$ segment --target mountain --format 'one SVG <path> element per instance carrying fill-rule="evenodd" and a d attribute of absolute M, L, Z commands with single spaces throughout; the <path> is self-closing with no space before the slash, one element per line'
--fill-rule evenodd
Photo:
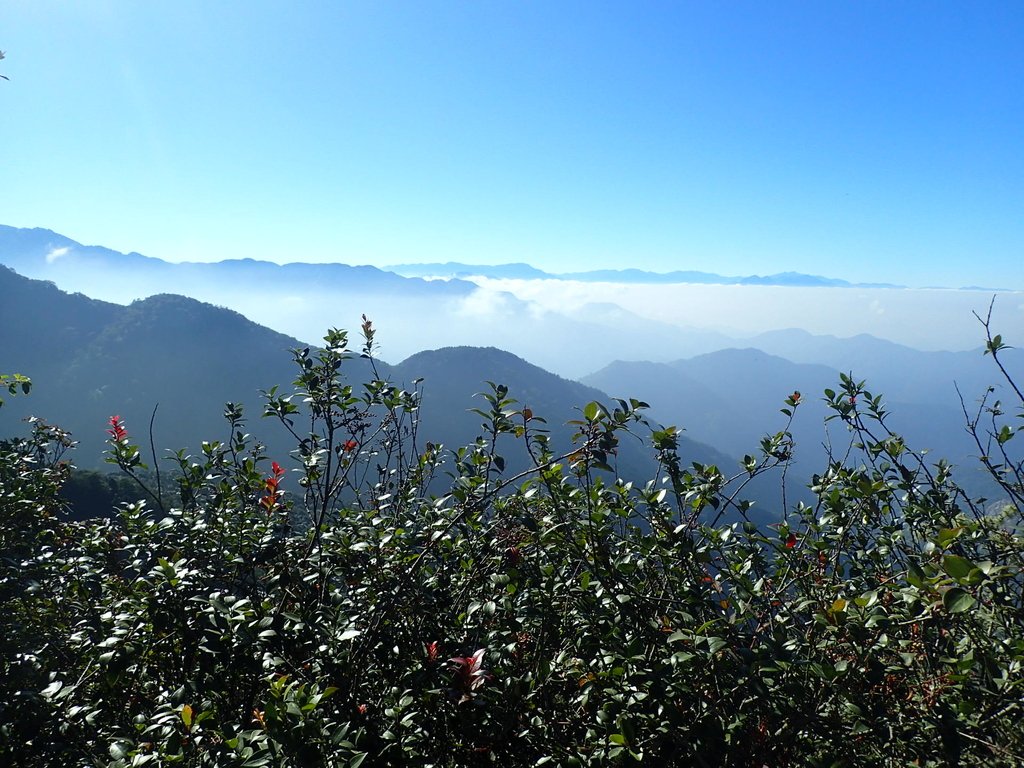
<path fill-rule="evenodd" d="M 340 263 L 277 263 L 252 259 L 233 259 L 207 263 L 193 262 L 173 263 L 134 252 L 125 254 L 101 246 L 85 245 L 46 229 L 22 229 L 0 225 L 0 261 L 21 274 L 37 279 L 50 279 L 74 289 L 95 284 L 97 275 L 116 269 L 116 282 L 108 289 L 121 291 L 120 297 L 134 298 L 173 290 L 188 295 L 205 290 L 208 285 L 228 280 L 235 289 L 264 289 L 271 284 L 276 291 L 308 290 L 312 285 L 321 290 L 390 294 L 400 290 L 407 295 L 432 298 L 467 295 L 475 290 L 475 285 L 460 280 L 432 281 L 405 277 L 370 266 L 352 266 Z"/>
<path fill-rule="evenodd" d="M 263 344 L 279 351 L 318 339 L 328 326 L 357 328 L 362 312 L 371 316 L 379 330 L 384 360 L 400 360 L 425 349 L 496 346 L 563 376 L 580 377 L 619 357 L 666 365 L 628 373 L 622 363 L 585 383 L 653 403 L 657 420 L 686 426 L 687 436 L 734 457 L 755 450 L 760 434 L 782 428 L 775 416 L 783 398 L 796 388 L 815 399 L 824 386 L 835 386 L 840 370 L 864 379 L 894 407 L 893 423 L 917 438 L 916 444 L 953 458 L 969 455 L 957 385 L 970 408 L 998 375 L 981 352 L 925 352 L 863 334 L 847 338 L 814 335 L 797 329 L 764 332 L 741 343 L 750 350 L 725 353 L 739 342 L 720 333 L 649 320 L 608 301 L 552 312 L 509 294 L 458 280 L 414 280 L 376 269 L 335 264 L 287 264 L 239 260 L 208 264 L 175 264 L 145 256 L 81 244 L 50 231 L 0 227 L 0 262 L 24 264 L 68 290 L 97 291 L 106 304 L 77 296 L 41 315 L 38 306 L 49 306 L 44 298 L 2 298 L 9 329 L 19 329 L 4 351 L 9 357 L 17 344 L 24 372 L 45 371 L 53 358 L 68 364 L 39 379 L 39 402 L 48 388 L 59 404 L 81 387 L 109 416 L 129 406 L 134 391 L 154 393 L 152 400 L 133 411 L 133 422 L 147 423 L 154 403 L 161 402 L 158 425 L 179 401 L 179 391 L 191 391 L 201 385 L 182 372 L 146 378 L 158 370 L 141 330 L 133 336 L 133 323 L 144 324 L 168 299 L 165 294 L 189 289 L 192 298 L 226 307 L 284 334 Z M 208 363 L 219 376 L 211 385 L 216 416 L 224 399 L 258 404 L 256 389 L 292 380 L 287 353 L 275 358 L 279 367 L 255 369 L 245 391 L 230 389 L 232 364 Z M 824 456 L 821 446 L 826 437 L 810 399 L 804 401 L 796 427 L 808 469 Z M 166 307 L 162 324 L 193 328 L 187 333 L 160 339 L 163 347 L 183 346 L 194 360 L 203 360 L 216 333 L 207 334 L 201 323 L 178 321 Z M 166 426 L 168 445 L 192 445 L 212 418 L 209 411 L 190 424 L 187 417 Z M 1024 354 L 1008 349 L 1002 359 L 1019 380 L 1024 380 Z M 109 326 L 108 333 L 135 343 L 134 360 L 121 345 L 90 334 Z M 779 368 L 783 360 L 796 365 L 825 366 L 826 372 Z M 102 437 L 93 414 L 83 430 L 93 430 L 96 451 Z M 466 390 L 479 392 L 487 372 L 479 371 Z M 119 388 L 118 370 L 140 386 Z M 509 264 L 509 274 L 528 274 L 532 267 Z M 42 324 L 28 327 L 20 319 L 32 315 Z M 75 355 L 52 355 L 54 349 L 75 350 Z M 185 317 L 192 311 L 183 305 L 174 309 Z M 592 397 L 580 392 L 576 406 Z M 139 304 L 124 308 L 141 291 Z M 568 420 L 572 412 L 552 418 Z"/>
<path fill-rule="evenodd" d="M 627 353 L 636 354 L 646 354 L 650 358 L 666 361 L 679 357 L 687 357 L 733 346 L 737 343 L 736 339 L 714 330 L 661 322 L 643 317 L 612 302 L 590 302 L 579 307 L 565 310 L 562 314 L 585 329 L 600 328 L 601 351 L 608 355 Z M 593 366 L 593 344 L 586 344 L 590 367 L 580 366 L 580 374 L 590 373 Z"/>
<path fill-rule="evenodd" d="M 410 381 L 415 377 L 423 377 L 423 414 L 420 426 L 424 434 L 438 434 L 449 430 L 466 436 L 483 434 L 481 416 L 468 410 L 472 406 L 486 411 L 486 404 L 477 394 L 490 390 L 480 377 L 509 387 L 509 396 L 517 401 L 516 409 L 528 408 L 548 421 L 546 425 L 534 423 L 535 428 L 544 427 L 551 432 L 552 450 L 559 454 L 571 450 L 571 430 L 561 426 L 565 421 L 582 418 L 581 410 L 589 401 L 610 402 L 609 395 L 599 390 L 555 375 L 500 349 L 455 347 L 418 353 L 393 368 L 393 375 L 397 381 Z M 639 481 L 654 478 L 654 468 L 643 428 L 638 426 L 636 432 L 637 438 L 623 438 L 613 463 L 622 475 Z M 697 460 L 731 469 L 737 466 L 736 460 L 709 446 L 685 438 L 680 441 L 680 451 L 686 463 Z M 508 457 L 510 474 L 527 466 L 528 457 L 521 445 L 516 444 Z M 514 440 L 510 437 L 504 437 L 506 450 Z"/>
<path fill-rule="evenodd" d="M 80 443 L 74 460 L 82 467 L 101 467 L 108 417 L 120 415 L 139 444 L 148 448 L 148 424 L 156 406 L 154 434 L 158 456 L 168 449 L 199 450 L 201 440 L 228 439 L 222 414 L 225 401 L 245 404 L 249 431 L 268 446 L 269 455 L 282 460 L 295 445 L 276 422 L 261 420 L 261 391 L 277 385 L 287 392 L 296 373 L 288 350 L 303 346 L 298 340 L 252 322 L 238 313 L 177 295 L 160 294 L 122 306 L 63 292 L 51 283 L 26 278 L 0 267 L 0 327 L 1 371 L 29 374 L 35 383 L 30 397 L 9 398 L 0 412 L 0 436 L 17 432 L 17 418 L 35 414 L 71 430 Z M 423 397 L 419 438 L 455 448 L 472 442 L 481 432 L 481 418 L 467 409 L 486 406 L 475 394 L 486 390 L 487 379 L 508 386 L 511 396 L 546 420 L 555 450 L 568 450 L 575 427 L 567 425 L 590 400 L 610 401 L 606 393 L 550 373 L 514 355 L 494 348 L 458 347 L 421 352 L 394 366 L 378 361 L 379 374 L 406 389 L 422 378 Z M 639 481 L 653 476 L 654 464 L 642 440 L 623 440 L 617 460 L 623 474 Z M 684 438 L 679 446 L 686 463 L 696 460 L 732 470 L 737 461 L 711 447 Z M 355 384 L 371 379 L 367 362 L 356 357 L 348 362 L 350 381 Z M 527 455 L 519 445 L 509 447 L 509 473 L 526 466 Z"/>
<path fill-rule="evenodd" d="M 63 289 L 122 304 L 157 294 L 173 293 L 228 307 L 309 343 L 318 339 L 327 326 L 357 327 L 361 314 L 379 316 L 399 306 L 402 318 L 427 318 L 440 307 L 460 303 L 478 291 L 474 284 L 462 281 L 431 281 L 404 277 L 373 267 L 341 264 L 275 263 L 250 259 L 239 259 L 210 263 L 173 263 L 133 252 L 125 254 L 98 246 L 87 246 L 47 229 L 20 229 L 0 225 L 0 262 L 28 277 L 52 281 Z"/>
<path fill-rule="evenodd" d="M 635 316 L 628 324 L 623 317 L 586 309 L 560 313 L 546 310 L 506 292 L 481 288 L 468 281 L 408 278 L 372 267 L 339 264 L 275 263 L 246 259 L 207 263 L 172 263 L 135 253 L 122 253 L 97 246 L 85 246 L 53 231 L 0 226 L 0 262 L 31 278 L 53 281 L 59 288 L 122 304 L 158 294 L 174 293 L 226 307 L 306 343 L 315 343 L 328 326 L 356 328 L 365 313 L 381 331 L 383 358 L 399 360 L 426 348 L 497 345 L 564 375 L 579 376 L 593 369 L 595 355 L 605 349 L 630 349 L 643 356 L 666 360 L 714 347 L 718 335 L 708 332 L 684 332 L 677 327 L 652 323 L 646 331 L 637 327 L 644 322 Z"/>
<path fill-rule="evenodd" d="M 650 403 L 653 417 L 685 427 L 689 436 L 700 442 L 709 442 L 734 455 L 756 452 L 760 436 L 786 428 L 786 417 L 779 413 L 785 398 L 797 390 L 802 394 L 791 429 L 796 445 L 792 476 L 798 487 L 826 466 L 829 451 L 842 452 L 850 439 L 840 421 L 824 422 L 830 413 L 821 394 L 827 388 L 838 390 L 841 369 L 830 366 L 796 362 L 754 348 L 721 350 L 666 364 L 618 361 L 582 379 L 586 383 L 614 394 L 627 390 Z M 1001 389 L 996 368 L 979 353 L 922 353 L 909 349 L 909 363 L 878 340 L 852 339 L 846 350 L 858 362 L 857 377 L 878 351 L 889 349 L 888 373 L 875 366 L 871 369 L 883 383 L 898 383 L 896 396 L 869 376 L 869 390 L 882 396 L 890 415 L 887 420 L 892 430 L 905 436 L 911 449 L 929 452 L 930 460 L 946 458 L 961 467 L 958 481 L 974 494 L 991 495 L 995 493 L 987 477 L 977 471 L 977 449 L 964 428 L 964 415 L 952 381 L 960 380 L 969 407 L 990 383 Z M 1019 371 L 1022 357 L 1013 349 L 1007 354 L 1009 367 Z"/>
<path fill-rule="evenodd" d="M 695 440 L 706 440 L 710 437 L 724 450 L 736 456 L 756 452 L 761 436 L 785 428 L 785 418 L 778 413 L 785 398 L 797 389 L 810 394 L 836 384 L 839 375 L 830 369 L 818 366 L 800 366 L 753 349 L 728 349 L 666 364 L 619 361 L 583 379 L 585 383 L 614 392 L 632 390 L 651 404 L 653 412 L 663 421 L 682 425 Z M 808 424 L 820 434 L 814 440 L 820 444 L 824 409 L 813 407 L 814 413 L 801 412 L 801 422 Z M 805 411 L 813 408 L 801 406 Z"/>
<path fill-rule="evenodd" d="M 430 279 L 403 276 L 371 267 L 341 264 L 275 263 L 244 258 L 204 264 L 173 263 L 143 255 L 84 245 L 51 230 L 0 227 L 0 262 L 31 278 L 51 280 L 62 289 L 121 304 L 161 293 L 175 293 L 225 307 L 306 343 L 315 343 L 326 327 L 357 327 L 364 313 L 382 330 L 384 360 L 397 361 L 426 348 L 496 345 L 559 374 L 576 378 L 620 358 L 666 362 L 729 347 L 750 346 L 800 362 L 824 363 L 843 371 L 860 362 L 851 342 L 794 331 L 762 331 L 802 315 L 826 330 L 844 327 L 885 335 L 892 332 L 911 344 L 965 349 L 979 338 L 969 314 L 988 298 L 961 291 L 872 290 L 846 286 L 841 281 L 786 272 L 774 276 L 725 278 L 711 273 L 675 272 L 663 275 L 628 269 L 584 273 L 587 280 L 614 280 L 618 282 L 567 283 L 536 277 L 569 278 L 577 273 L 551 274 L 521 263 L 489 268 L 496 277 L 524 279 L 529 282 L 503 284 L 496 280 Z M 1019 297 L 1008 294 L 1001 302 L 1000 331 L 1016 337 L 1020 319 L 1011 312 Z M 479 271 L 472 265 L 453 263 L 426 266 L 421 273 Z M 893 344 L 874 357 L 910 356 L 917 351 Z M 730 285 L 655 282 L 729 280 Z M 900 377 L 889 377 L 885 389 L 895 392 Z"/>
<path fill-rule="evenodd" d="M 555 273 L 543 271 L 524 263 L 489 265 L 448 262 L 444 263 L 413 263 L 392 265 L 386 268 L 398 274 L 409 277 L 430 277 L 448 279 L 483 277 L 494 279 L 538 279 L 625 283 L 662 284 L 681 283 L 739 285 L 762 285 L 816 287 L 900 287 L 881 283 L 851 283 L 845 280 L 788 272 L 765 276 L 725 276 L 714 273 L 690 270 L 661 273 L 630 268 L 622 269 L 608 269 Z"/>
<path fill-rule="evenodd" d="M 198 450 L 200 441 L 227 438 L 221 415 L 225 401 L 246 403 L 253 431 L 259 425 L 259 389 L 288 384 L 294 377 L 288 349 L 300 345 L 297 340 L 255 324 L 236 313 L 175 295 L 158 295 L 123 306 L 92 300 L 80 294 L 70 295 L 45 282 L 30 280 L 0 267 L 0 348 L 4 349 L 0 367 L 32 376 L 34 384 L 30 397 L 9 399 L 0 414 L 3 433 L 11 433 L 17 417 L 35 414 L 71 430 L 80 444 L 75 460 L 85 467 L 100 467 L 107 421 L 111 415 L 121 415 L 141 444 L 148 444 L 148 423 L 156 405 L 155 435 L 160 447 Z M 282 439 L 275 444 L 276 451 L 287 450 Z M 272 445 L 275 436 L 268 433 L 265 441 Z"/>
<path fill-rule="evenodd" d="M 662 423 L 681 425 L 689 437 L 699 442 L 709 441 L 733 456 L 758 455 L 761 437 L 786 429 L 786 418 L 778 412 L 786 397 L 797 389 L 809 392 L 821 382 L 834 383 L 833 371 L 807 366 L 804 371 L 778 369 L 796 369 L 795 365 L 779 358 L 773 358 L 758 351 L 729 349 L 671 363 L 632 362 L 618 361 L 584 378 L 583 382 L 614 394 L 630 391 L 650 404 L 652 416 Z M 796 443 L 795 459 L 786 486 L 793 499 L 801 497 L 812 474 L 825 466 L 821 446 L 825 436 L 823 424 L 825 409 L 818 403 L 802 405 L 792 429 Z"/>
<path fill-rule="evenodd" d="M 998 372 L 981 349 L 960 352 L 938 351 L 923 351 L 865 334 L 844 338 L 827 335 L 813 335 L 798 328 L 764 333 L 746 341 L 753 347 L 794 362 L 822 364 L 867 380 L 869 388 L 885 394 L 890 400 L 922 404 L 943 404 L 958 403 L 957 387 L 970 403 L 991 384 L 1001 385 Z M 1024 353 L 1019 349 L 1008 349 L 1000 356 L 1019 382 L 1024 376 Z"/>
<path fill-rule="evenodd" d="M 556 276 L 525 263 L 512 263 L 488 266 L 467 264 L 458 262 L 447 262 L 445 263 L 416 263 L 392 265 L 385 268 L 389 271 L 408 277 L 455 279 L 476 276 L 484 276 L 496 279 L 552 279 Z"/>

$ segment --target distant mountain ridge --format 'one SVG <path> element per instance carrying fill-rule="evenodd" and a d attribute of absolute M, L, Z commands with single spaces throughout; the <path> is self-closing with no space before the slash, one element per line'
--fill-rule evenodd
<path fill-rule="evenodd" d="M 246 258 L 207 262 L 169 262 L 136 252 L 122 253 L 102 246 L 86 245 L 44 228 L 22 228 L 0 225 L 0 262 L 27 276 L 46 279 L 44 272 L 55 270 L 57 263 L 63 276 L 75 268 L 115 267 L 126 272 L 125 277 L 138 281 L 143 275 L 164 276 L 172 270 L 179 275 L 192 274 L 199 279 L 210 279 L 230 274 L 232 280 L 264 280 L 270 277 L 286 286 L 294 281 L 305 286 L 312 280 L 381 290 L 410 280 L 426 293 L 462 294 L 472 291 L 474 286 L 461 278 L 478 276 L 500 279 L 541 279 L 660 284 L 678 283 L 818 287 L 900 288 L 905 286 L 883 283 L 852 283 L 845 280 L 795 272 L 784 272 L 771 275 L 731 276 L 696 270 L 679 270 L 663 273 L 627 268 L 555 273 L 542 270 L 525 263 L 493 265 L 469 264 L 460 262 L 399 264 L 381 268 L 366 265 L 356 266 L 337 262 L 323 263 L 288 261 L 281 263 Z"/>
<path fill-rule="evenodd" d="M 558 343 L 554 340 L 601 338 L 611 347 L 633 346 L 642 355 L 680 356 L 716 348 L 729 340 L 712 332 L 645 321 L 619 308 L 584 307 L 551 312 L 506 292 L 482 289 L 470 281 L 409 278 L 373 267 L 291 262 L 283 265 L 250 259 L 228 260 L 213 263 L 169 262 L 135 253 L 122 253 L 99 246 L 86 246 L 48 229 L 21 229 L 0 225 L 0 262 L 29 278 L 52 281 L 62 289 L 121 304 L 156 294 L 175 293 L 229 308 L 307 343 L 316 343 L 327 326 L 357 327 L 363 313 L 373 318 L 382 332 L 382 355 L 393 362 L 428 347 L 497 345 L 564 375 L 580 376 L 594 367 L 592 347 L 578 343 Z"/>
<path fill-rule="evenodd" d="M 842 451 L 849 434 L 842 422 L 832 421 L 826 430 L 825 419 L 830 413 L 821 394 L 827 388 L 839 390 L 840 373 L 851 373 L 873 393 L 882 396 L 889 413 L 888 426 L 905 437 L 910 448 L 929 451 L 932 462 L 944 457 L 961 467 L 957 476 L 963 487 L 982 494 L 996 494 L 987 476 L 977 470 L 977 447 L 964 429 L 965 419 L 957 389 L 969 411 L 990 384 L 996 387 L 996 397 L 1005 387 L 994 364 L 980 352 L 922 352 L 866 336 L 847 339 L 811 336 L 799 330 L 767 334 L 755 340 L 775 349 L 773 354 L 763 348 L 725 349 L 668 363 L 617 361 L 581 379 L 585 383 L 615 395 L 627 392 L 650 403 L 652 417 L 686 428 L 688 436 L 703 442 L 712 442 L 729 453 L 753 452 L 761 435 L 783 429 L 787 420 L 779 412 L 784 399 L 796 390 L 803 394 L 791 428 L 796 444 L 793 478 L 800 487 L 827 465 L 829 450 Z M 1024 352 L 1006 349 L 1001 360 L 1017 381 L 1024 380 Z"/>
<path fill-rule="evenodd" d="M 210 263 L 178 263 L 81 243 L 47 229 L 21 229 L 0 225 L 0 261 L 28 277 L 51 281 L 64 290 L 123 305 L 137 299 L 171 292 L 225 307 L 304 342 L 315 344 L 327 326 L 356 328 L 365 313 L 382 329 L 382 358 L 394 362 L 426 348 L 497 346 L 564 376 L 577 379 L 618 358 L 667 362 L 732 347 L 755 347 L 794 361 L 825 364 L 838 370 L 877 371 L 885 391 L 907 402 L 929 400 L 931 390 L 949 380 L 944 373 L 958 358 L 955 353 L 933 354 L 863 334 L 846 338 L 814 335 L 804 330 L 765 330 L 786 327 L 778 321 L 800 323 L 800 309 L 819 311 L 823 301 L 832 312 L 833 295 L 847 316 L 894 317 L 893 328 L 912 328 L 898 301 L 914 290 L 882 290 L 883 307 L 875 307 L 868 290 L 794 290 L 753 284 L 738 286 L 629 286 L 625 284 L 564 287 L 552 279 L 521 291 L 480 280 L 409 278 L 373 267 L 239 259 Z M 730 307 L 750 313 L 744 301 L 770 294 L 776 302 L 814 295 L 807 305 L 752 313 L 767 323 L 742 330 L 728 321 Z M 912 388 L 886 364 L 890 359 L 915 360 L 912 370 L 932 368 L 938 375 L 927 381 L 917 377 Z M 495 276 L 533 278 L 549 274 L 522 263 L 495 268 Z M 973 325 L 969 313 L 979 308 L 971 296 L 944 313 Z M 1009 337 L 1020 337 L 1011 323 L 1001 322 L 998 330 Z M 640 270 L 621 270 L 613 275 L 646 279 Z M 473 270 L 474 266 L 452 262 L 441 267 Z M 791 283 L 808 276 L 782 276 Z M 976 340 L 960 341 L 960 350 Z M 952 297 L 956 291 L 932 292 Z"/>
<path fill-rule="evenodd" d="M 391 271 L 409 277 L 456 279 L 466 279 L 476 276 L 497 279 L 537 279 L 627 283 L 666 284 L 679 283 L 770 286 L 815 287 L 902 288 L 906 286 L 884 283 L 852 283 L 845 280 L 792 272 L 786 272 L 763 276 L 726 276 L 709 272 L 690 270 L 680 270 L 662 273 L 630 268 L 622 269 L 609 269 L 556 273 L 543 271 L 525 263 L 512 263 L 496 265 L 469 264 L 458 262 L 440 263 L 413 263 L 392 265 L 385 268 Z"/>
<path fill-rule="evenodd" d="M 43 228 L 23 229 L 0 225 L 0 261 L 21 274 L 37 279 L 59 279 L 65 283 L 81 277 L 92 277 L 102 268 L 115 268 L 126 290 L 133 295 L 146 295 L 166 289 L 166 280 L 173 276 L 175 280 L 198 286 L 219 280 L 229 280 L 233 286 L 266 285 L 270 281 L 282 291 L 295 287 L 306 289 L 313 285 L 323 288 L 333 286 L 349 291 L 357 290 L 373 292 L 394 291 L 399 285 L 404 292 L 430 296 L 466 295 L 477 288 L 474 284 L 462 281 L 429 281 L 418 278 L 408 278 L 371 266 L 355 266 L 339 263 L 274 262 L 251 259 L 232 259 L 215 262 L 169 262 L 135 252 L 123 253 L 100 246 L 84 245 L 61 234 Z"/>

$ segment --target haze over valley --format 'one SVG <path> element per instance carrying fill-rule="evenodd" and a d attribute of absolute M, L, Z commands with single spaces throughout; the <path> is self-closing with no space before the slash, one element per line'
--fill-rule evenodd
<path fill-rule="evenodd" d="M 259 414 L 259 391 L 288 383 L 288 348 L 317 343 L 328 327 L 358 328 L 362 314 L 371 317 L 379 333 L 381 366 L 401 386 L 425 378 L 422 438 L 455 446 L 473 441 L 481 427 L 469 410 L 488 380 L 512 386 L 512 395 L 549 418 L 566 446 L 569 434 L 563 427 L 586 401 L 633 397 L 649 403 L 652 422 L 682 427 L 693 442 L 690 455 L 733 472 L 744 454 L 755 453 L 762 437 L 786 427 L 777 410 L 793 390 L 807 394 L 792 430 L 798 449 L 787 489 L 796 498 L 845 438 L 841 423 L 826 429 L 821 393 L 849 372 L 886 397 L 894 426 L 914 447 L 969 467 L 978 451 L 963 428 L 965 413 L 996 379 L 990 361 L 980 353 L 985 331 L 972 312 L 985 316 L 991 304 L 993 326 L 1009 337 L 1023 335 L 1024 295 L 1018 291 L 850 286 L 820 277 L 791 274 L 745 281 L 704 273 L 697 284 L 647 275 L 595 275 L 524 277 L 525 265 L 509 265 L 512 277 L 474 275 L 460 264 L 458 277 L 434 265 L 396 267 L 404 274 L 367 266 L 239 261 L 179 263 L 82 244 L 52 231 L 0 227 L 0 264 L 56 286 L 56 291 L 7 273 L 5 320 L 7 364 L 37 373 L 43 383 L 35 400 L 17 403 L 17 412 L 47 412 L 82 435 L 81 462 L 98 462 L 103 433 L 94 429 L 105 409 L 130 415 L 133 422 L 145 421 L 158 402 L 166 423 L 162 448 L 195 446 L 216 428 L 223 400 L 242 400 Z M 974 468 L 958 481 L 980 494 L 993 491 Z M 874 329 L 924 341 L 919 349 L 865 333 Z M 636 470 L 645 466 L 643 452 L 630 446 L 621 460 Z M 1004 353 L 1010 373 L 1021 373 L 1022 357 L 1016 349 Z M 774 509 L 780 499 L 762 486 L 763 503 Z M 241 329 L 267 338 L 242 344 Z M 75 404 L 84 391 L 93 405 Z M 74 337 L 75 355 L 63 351 Z M 565 378 L 593 387 L 588 392 Z"/>
<path fill-rule="evenodd" d="M 460 278 L 427 264 L 423 277 L 404 277 L 414 271 L 407 264 L 396 271 L 337 263 L 265 262 L 246 259 L 203 263 L 176 263 L 137 253 L 124 254 L 99 246 L 85 246 L 56 232 L 0 226 L 0 262 L 31 278 L 51 280 L 61 288 L 119 304 L 169 291 L 236 310 L 251 319 L 311 344 L 330 326 L 355 328 L 364 313 L 382 329 L 382 357 L 398 361 L 421 350 L 456 345 L 494 346 L 505 349 L 563 376 L 580 378 L 617 359 L 667 361 L 721 349 L 745 345 L 807 362 L 800 345 L 781 351 L 773 331 L 802 330 L 818 336 L 848 337 L 865 334 L 919 349 L 957 351 L 979 348 L 982 342 L 981 328 L 971 313 L 984 313 L 995 296 L 994 322 L 1008 338 L 1024 327 L 1024 292 L 1009 290 L 851 286 L 828 278 L 787 274 L 738 285 L 738 279 L 702 273 L 703 282 L 658 281 L 657 276 L 612 283 L 607 272 L 597 273 L 597 279 L 555 278 L 534 269 L 541 277 L 493 277 L 460 270 Z M 846 365 L 833 354 L 829 362 L 840 369 Z"/>

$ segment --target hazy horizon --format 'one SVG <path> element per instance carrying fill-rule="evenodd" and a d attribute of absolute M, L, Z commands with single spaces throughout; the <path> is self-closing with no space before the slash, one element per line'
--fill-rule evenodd
<path fill-rule="evenodd" d="M 237 311 L 257 322 L 307 343 L 317 343 L 328 326 L 356 329 L 364 312 L 380 328 L 381 358 L 396 363 L 422 350 L 461 345 L 501 347 L 562 376 L 581 377 L 616 359 L 666 362 L 730 347 L 757 346 L 756 338 L 765 332 L 798 329 L 814 335 L 847 338 L 864 334 L 924 351 L 964 351 L 982 347 L 984 331 L 974 314 L 984 315 L 993 304 L 993 328 L 1008 339 L 1024 338 L 1024 291 L 671 283 L 667 284 L 607 282 L 562 279 L 500 279 L 464 275 L 455 291 L 424 290 L 430 283 L 393 276 L 383 284 L 342 271 L 330 279 L 310 281 L 282 266 L 251 275 L 243 262 L 216 273 L 165 264 L 151 271 L 158 262 L 114 256 L 43 234 L 3 228 L 11 252 L 0 257 L 33 278 L 52 280 L 62 289 L 121 304 L 158 293 L 179 293 Z"/>

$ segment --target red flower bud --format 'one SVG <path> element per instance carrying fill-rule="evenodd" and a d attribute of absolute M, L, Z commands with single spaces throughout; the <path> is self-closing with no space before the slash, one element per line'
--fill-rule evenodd
<path fill-rule="evenodd" d="M 120 416 L 115 415 L 110 417 L 109 421 L 110 427 L 107 431 L 110 436 L 116 443 L 127 438 L 128 434 L 123 422 Z"/>
<path fill-rule="evenodd" d="M 427 660 L 429 663 L 433 663 L 437 661 L 439 657 L 440 650 L 438 641 L 433 641 L 424 644 L 426 653 Z"/>

